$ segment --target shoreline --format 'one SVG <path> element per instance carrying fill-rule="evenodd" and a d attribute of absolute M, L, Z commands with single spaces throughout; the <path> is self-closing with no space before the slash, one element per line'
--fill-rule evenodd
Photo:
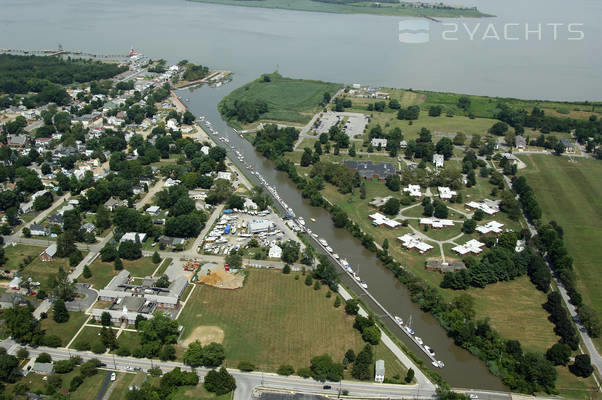
<path fill-rule="evenodd" d="M 269 3 L 253 0 L 186 0 L 192 2 L 214 4 L 229 6 L 271 9 L 289 10 L 293 11 L 341 14 L 358 14 L 380 16 L 426 18 L 488 18 L 495 17 L 495 15 L 482 12 L 475 8 L 460 8 L 456 6 L 449 6 L 449 8 L 419 8 L 411 7 L 405 8 L 388 6 L 382 7 L 356 6 L 347 4 L 329 3 L 311 0 L 307 0 L 302 3 L 300 2 L 293 5 L 288 2 L 283 3 L 279 0 L 274 0 Z"/>

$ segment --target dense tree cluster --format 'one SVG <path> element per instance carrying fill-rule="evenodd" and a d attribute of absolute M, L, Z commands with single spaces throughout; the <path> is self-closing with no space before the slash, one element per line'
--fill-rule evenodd
<path fill-rule="evenodd" d="M 280 128 L 276 125 L 268 124 L 258 131 L 253 143 L 257 150 L 263 154 L 266 158 L 273 159 L 279 158 L 281 156 L 286 152 L 292 151 L 293 147 L 299 136 L 299 131 L 292 127 Z"/>

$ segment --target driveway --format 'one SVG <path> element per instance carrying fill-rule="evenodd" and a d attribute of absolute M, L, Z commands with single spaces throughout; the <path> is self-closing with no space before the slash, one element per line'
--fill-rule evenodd
<path fill-rule="evenodd" d="M 91 289 L 85 284 L 77 283 L 79 284 L 75 284 L 76 290 L 77 293 L 84 296 L 83 298 L 79 297 L 71 301 L 64 303 L 69 311 L 79 311 L 84 312 L 96 301 L 98 294 L 97 292 Z"/>

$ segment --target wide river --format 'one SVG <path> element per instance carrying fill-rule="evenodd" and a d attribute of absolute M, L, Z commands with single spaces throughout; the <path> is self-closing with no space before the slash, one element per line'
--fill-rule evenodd
<path fill-rule="evenodd" d="M 35 49 L 55 49 L 60 43 L 64 48 L 111 54 L 127 52 L 131 45 L 151 58 L 164 58 L 171 62 L 187 59 L 193 62 L 234 71 L 234 81 L 222 87 L 180 91 L 181 98 L 190 99 L 187 104 L 196 115 L 205 115 L 214 125 L 277 190 L 298 216 L 317 219 L 310 226 L 356 268 L 367 282 L 371 292 L 390 312 L 407 320 L 412 316 L 414 329 L 437 353 L 437 358 L 445 362 L 446 368 L 438 370 L 453 386 L 505 389 L 499 380 L 491 375 L 483 363 L 454 344 L 431 316 L 423 313 L 410 301 L 406 289 L 368 252 L 345 231 L 334 228 L 327 213 L 304 202 L 284 174 L 275 171 L 272 163 L 264 159 L 227 127 L 217 113 L 216 105 L 228 92 L 263 73 L 278 69 L 283 75 L 348 83 L 358 83 L 394 87 L 426 89 L 523 98 L 568 100 L 602 100 L 602 57 L 598 41 L 602 36 L 602 3 L 597 0 L 578 0 L 570 2 L 558 0 L 461 0 L 498 17 L 487 19 L 443 20 L 459 24 L 458 31 L 447 36 L 458 40 L 443 40 L 442 31 L 454 29 L 439 23 L 430 23 L 430 42 L 421 44 L 400 43 L 398 25 L 402 18 L 361 15 L 341 15 L 231 7 L 172 0 L 93 0 L 0 0 L 0 48 Z M 418 355 L 424 356 L 392 323 L 388 323 L 390 329 Z M 527 23 L 532 31 L 541 23 L 541 41 L 538 33 L 529 33 L 529 40 L 524 40 Z M 583 40 L 567 40 L 582 36 L 568 31 L 568 24 L 577 24 L 570 29 L 583 32 Z M 563 24 L 557 26 L 556 41 L 550 23 Z M 500 40 L 482 38 L 497 34 Z M 504 40 L 505 28 L 507 37 L 521 40 Z"/>

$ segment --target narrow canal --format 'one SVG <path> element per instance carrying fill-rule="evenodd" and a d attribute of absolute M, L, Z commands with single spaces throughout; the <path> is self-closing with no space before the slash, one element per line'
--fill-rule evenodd
<path fill-rule="evenodd" d="M 233 82 L 219 88 L 203 87 L 196 89 L 185 89 L 178 92 L 179 96 L 196 116 L 205 116 L 222 137 L 228 138 L 231 145 L 244 156 L 245 161 L 263 176 L 266 181 L 276 189 L 282 198 L 294 211 L 297 217 L 303 217 L 307 222 L 307 226 L 322 238 L 326 239 L 330 246 L 357 271 L 358 267 L 361 278 L 367 282 L 370 293 L 392 314 L 401 317 L 405 322 L 412 318 L 412 326 L 416 333 L 424 342 L 435 350 L 437 359 L 445 363 L 445 368 L 436 370 L 453 386 L 468 388 L 475 387 L 494 390 L 506 390 L 505 386 L 489 372 L 485 364 L 467 351 L 457 347 L 431 315 L 423 312 L 410 299 L 409 292 L 380 261 L 346 230 L 335 228 L 328 213 L 323 209 L 310 206 L 284 172 L 276 170 L 273 163 L 255 151 L 252 144 L 235 133 L 221 118 L 217 109 L 217 103 L 230 91 L 243 84 L 236 76 Z M 430 360 L 413 341 L 408 338 L 394 322 L 387 318 L 383 318 L 384 322 L 392 332 L 432 369 Z M 213 136 L 220 146 L 227 147 L 233 161 L 255 184 L 260 182 L 238 160 L 231 148 Z M 340 273 L 344 283 L 358 293 L 358 287 L 347 275 Z M 378 308 L 367 296 L 361 295 L 362 299 L 378 315 Z M 310 222 L 310 218 L 314 218 L 316 222 Z"/>

